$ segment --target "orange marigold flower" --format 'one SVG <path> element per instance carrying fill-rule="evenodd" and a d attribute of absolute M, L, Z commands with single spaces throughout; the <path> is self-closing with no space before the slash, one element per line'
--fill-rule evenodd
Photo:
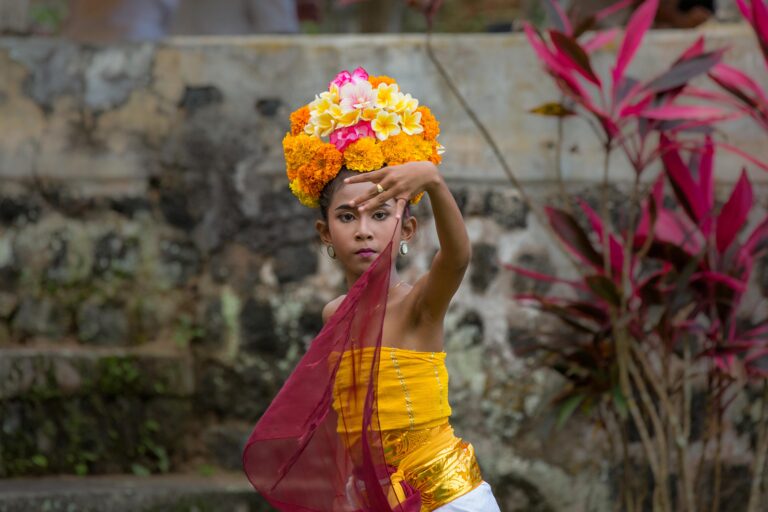
<path fill-rule="evenodd" d="M 317 202 L 324 187 L 329 182 L 337 175 L 342 165 L 343 157 L 333 144 L 320 142 L 320 145 L 309 162 L 297 169 L 292 184 L 291 189 L 304 205 L 311 206 L 310 202 L 317 207 Z"/>
<path fill-rule="evenodd" d="M 424 129 L 422 134 L 426 140 L 435 140 L 440 132 L 439 123 L 431 112 L 429 108 L 422 105 L 417 108 L 416 111 L 421 113 L 421 124 Z"/>
<path fill-rule="evenodd" d="M 317 152 L 323 145 L 323 141 L 318 138 L 307 135 L 303 133 L 294 136 L 289 134 L 284 137 L 283 142 L 284 155 L 286 163 L 286 170 L 289 180 L 293 181 L 296 177 L 297 170 L 311 162 Z"/>
<path fill-rule="evenodd" d="M 422 198 L 424 194 L 424 192 L 422 191 L 412 198 L 411 197 L 410 203 L 414 205 L 418 203 Z"/>
<path fill-rule="evenodd" d="M 414 135 L 410 136 L 401 132 L 400 134 L 390 137 L 380 143 L 381 149 L 384 156 L 385 160 L 388 165 L 397 165 L 412 161 L 424 161 L 429 160 L 432 153 L 432 144 L 419 135 Z"/>
<path fill-rule="evenodd" d="M 304 128 L 308 122 L 310 118 L 310 112 L 309 107 L 305 105 L 297 110 L 290 114 L 291 128 L 291 135 L 297 135 L 304 132 Z"/>
<path fill-rule="evenodd" d="M 381 149 L 374 138 L 370 137 L 362 137 L 348 146 L 343 153 L 345 166 L 349 169 L 362 172 L 380 169 L 384 164 L 384 158 Z"/>
<path fill-rule="evenodd" d="M 438 153 L 438 148 L 439 144 L 435 139 L 431 141 L 431 153 L 428 160 L 438 166 L 442 160 L 442 155 Z"/>
<path fill-rule="evenodd" d="M 378 76 L 369 76 L 368 80 L 371 84 L 373 89 L 377 88 L 379 84 L 384 83 L 390 85 L 396 83 L 394 79 L 388 76 L 384 75 Z"/>
<path fill-rule="evenodd" d="M 305 193 L 303 191 L 300 186 L 298 178 L 294 180 L 290 181 L 289 186 L 290 189 L 303 205 L 314 208 L 319 206 L 319 201 L 316 199 L 311 197 Z"/>

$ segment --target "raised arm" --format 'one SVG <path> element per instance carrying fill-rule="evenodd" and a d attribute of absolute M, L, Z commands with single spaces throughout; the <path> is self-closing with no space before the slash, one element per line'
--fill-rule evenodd
<path fill-rule="evenodd" d="M 429 272 L 416 283 L 414 291 L 418 294 L 419 310 L 434 319 L 442 321 L 452 298 L 460 284 L 470 261 L 471 247 L 465 225 L 460 211 L 442 176 L 438 174 L 434 164 L 428 163 L 435 169 L 435 177 L 425 189 L 430 198 L 440 247 L 433 259 Z"/>

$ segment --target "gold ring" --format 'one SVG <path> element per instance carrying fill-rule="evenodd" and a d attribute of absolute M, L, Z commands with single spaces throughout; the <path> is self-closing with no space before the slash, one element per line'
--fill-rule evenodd
<path fill-rule="evenodd" d="M 380 194 L 384 192 L 386 190 L 380 185 L 382 184 L 378 183 L 376 185 L 377 193 Z"/>

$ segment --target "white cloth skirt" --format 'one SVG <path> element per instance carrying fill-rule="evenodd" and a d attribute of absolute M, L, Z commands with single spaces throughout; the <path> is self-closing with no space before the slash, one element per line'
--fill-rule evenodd
<path fill-rule="evenodd" d="M 434 512 L 500 512 L 499 506 L 488 483 L 482 482 L 478 487 L 466 494 L 434 510 Z"/>

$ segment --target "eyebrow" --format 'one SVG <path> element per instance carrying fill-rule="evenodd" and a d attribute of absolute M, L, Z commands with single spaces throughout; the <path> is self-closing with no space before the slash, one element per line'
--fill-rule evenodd
<path fill-rule="evenodd" d="M 352 207 L 345 203 L 343 203 L 336 208 L 337 211 L 340 210 L 357 211 L 357 207 Z M 391 205 L 387 203 L 384 203 L 378 206 L 381 208 L 391 208 Z"/>

